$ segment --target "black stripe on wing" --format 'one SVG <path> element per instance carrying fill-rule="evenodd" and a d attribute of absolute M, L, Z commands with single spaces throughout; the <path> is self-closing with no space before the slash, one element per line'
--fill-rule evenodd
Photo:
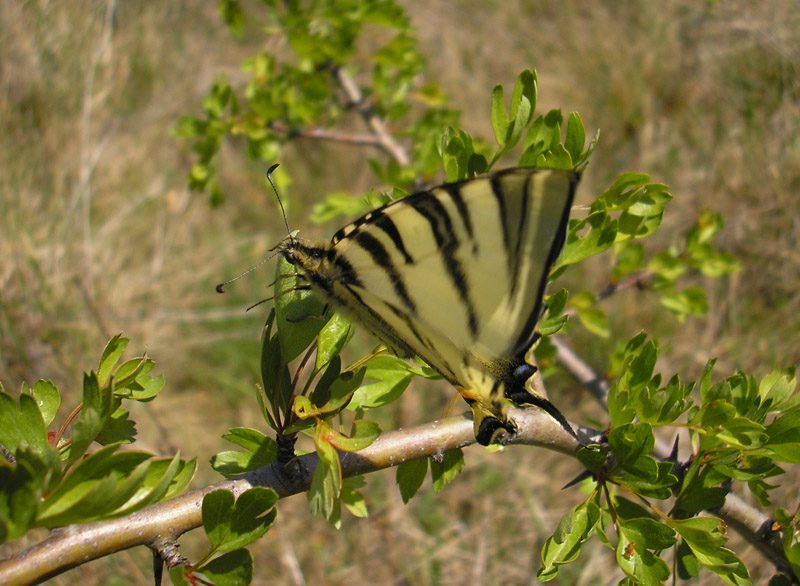
<path fill-rule="evenodd" d="M 459 240 L 453 228 L 452 220 L 441 202 L 430 193 L 424 192 L 414 197 L 408 198 L 404 201 L 414 209 L 429 222 L 433 236 L 437 244 L 448 274 L 466 310 L 470 332 L 473 337 L 477 337 L 478 329 L 478 322 L 475 307 L 471 299 L 468 281 L 461 263 L 455 254 L 459 246 Z"/>
<path fill-rule="evenodd" d="M 528 223 L 528 209 L 530 201 L 530 190 L 534 175 L 530 174 L 525 179 L 522 192 L 520 205 L 518 222 L 515 237 L 515 243 L 513 255 L 511 257 L 510 284 L 511 282 L 510 295 L 513 299 L 519 285 L 519 275 L 522 264 L 522 243 L 528 240 L 526 232 L 529 228 Z"/>
<path fill-rule="evenodd" d="M 543 297 L 550 269 L 558 257 L 565 242 L 572 203 L 580 176 L 574 172 L 570 177 L 568 194 L 565 200 L 558 228 L 552 240 L 539 282 L 539 288 L 536 294 L 536 301 L 530 313 L 513 346 L 515 355 L 518 359 L 522 359 L 537 336 L 534 330 L 541 314 Z"/>
<path fill-rule="evenodd" d="M 374 213 L 374 225 L 384 232 L 392 241 L 398 251 L 403 257 L 406 264 L 413 264 L 414 260 L 408 252 L 404 244 L 402 237 L 397 228 L 393 220 L 381 211 Z"/>
<path fill-rule="evenodd" d="M 344 284 L 363 286 L 357 272 L 351 263 L 343 256 L 339 254 L 332 248 L 327 248 L 326 253 L 326 259 L 330 265 L 334 270 L 337 280 Z M 312 277 L 315 274 L 311 273 Z"/>
<path fill-rule="evenodd" d="M 372 259 L 386 274 L 392 284 L 394 291 L 410 312 L 416 312 L 416 305 L 409 295 L 405 282 L 403 278 L 383 244 L 376 238 L 364 230 L 358 230 L 351 238 L 363 249 L 367 252 Z"/>
<path fill-rule="evenodd" d="M 511 236 L 510 229 L 510 221 L 508 209 L 503 186 L 503 174 L 498 173 L 489 178 L 489 182 L 498 207 L 498 213 L 500 221 L 504 247 L 509 275 L 512 274 L 513 260 L 513 254 L 510 240 Z"/>
<path fill-rule="evenodd" d="M 453 384 L 461 384 L 454 371 L 443 356 L 439 352 L 435 343 L 418 329 L 414 323 L 414 317 L 402 309 L 384 300 L 381 301 L 381 309 L 391 313 L 408 328 L 408 333 L 401 333 L 388 322 L 373 305 L 364 300 L 357 288 L 347 285 L 343 286 L 350 298 L 346 298 L 335 292 L 331 293 L 343 307 L 349 307 L 355 304 L 358 310 L 368 315 L 370 319 L 361 321 L 375 335 L 395 350 L 400 349 L 408 356 L 418 355 L 425 360 L 432 363 L 437 371 Z"/>
<path fill-rule="evenodd" d="M 441 191 L 448 196 L 455 206 L 457 210 L 466 232 L 473 244 L 473 254 L 477 254 L 478 250 L 478 243 L 474 236 L 474 232 L 470 213 L 461 193 L 461 184 L 450 183 L 441 186 Z"/>

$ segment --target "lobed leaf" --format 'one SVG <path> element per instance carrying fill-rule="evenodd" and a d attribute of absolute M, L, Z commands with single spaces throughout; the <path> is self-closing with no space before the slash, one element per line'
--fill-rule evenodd
<path fill-rule="evenodd" d="M 537 573 L 537 578 L 541 581 L 548 581 L 553 579 L 557 576 L 560 566 L 570 563 L 576 560 L 580 554 L 583 545 L 592 533 L 600 518 L 600 510 L 593 497 L 583 502 L 562 517 L 554 534 L 546 540 L 541 552 L 542 566 Z"/>

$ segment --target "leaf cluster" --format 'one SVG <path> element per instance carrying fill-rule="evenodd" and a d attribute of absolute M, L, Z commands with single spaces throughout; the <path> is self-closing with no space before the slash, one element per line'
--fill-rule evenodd
<path fill-rule="evenodd" d="M 425 65 L 407 15 L 394 0 L 325 0 L 317 2 L 266 2 L 266 35 L 284 41 L 292 51 L 284 57 L 267 51 L 253 55 L 241 65 L 248 79 L 243 88 L 235 87 L 225 77 L 218 77 L 204 101 L 202 115 L 182 117 L 175 130 L 176 134 L 190 142 L 197 159 L 189 175 L 189 186 L 210 196 L 212 203 L 219 205 L 225 198 L 217 179 L 217 157 L 223 140 L 227 135 L 245 138 L 247 154 L 251 159 L 273 164 L 286 143 L 303 136 L 327 136 L 327 130 L 347 122 L 347 114 L 355 107 L 392 125 L 394 134 L 412 138 L 414 162 L 407 169 L 393 161 L 385 165 L 373 158 L 371 165 L 377 176 L 391 184 L 400 186 L 419 176 L 432 174 L 438 167 L 435 138 L 444 127 L 458 122 L 457 114 L 446 106 L 442 93 L 434 84 L 420 85 L 419 79 Z M 359 64 L 355 58 L 359 41 L 366 27 L 378 28 L 386 42 L 373 52 L 369 63 Z M 235 33 L 243 34 L 248 18 L 238 0 L 227 0 L 221 4 L 224 20 Z M 345 68 L 349 77 L 367 78 L 363 86 L 370 89 L 356 102 L 341 91 L 339 75 Z M 359 213 L 339 197 L 332 197 L 321 205 L 320 214 Z M 348 131 L 337 136 L 357 143 L 364 136 Z M 424 110 L 423 115 L 411 115 L 417 110 Z"/>
<path fill-rule="evenodd" d="M 169 569 L 170 579 L 175 586 L 210 582 L 219 586 L 249 584 L 253 576 L 253 557 L 246 547 L 264 535 L 275 522 L 277 512 L 274 507 L 279 497 L 273 489 L 262 487 L 254 487 L 244 492 L 236 498 L 229 490 L 213 490 L 203 498 L 202 509 L 203 527 L 210 543 L 207 553 L 195 564 L 178 564 Z"/>
<path fill-rule="evenodd" d="M 665 382 L 654 370 L 658 356 L 656 344 L 641 333 L 629 341 L 620 357 L 622 373 L 613 385 L 608 398 L 610 425 L 605 444 L 587 446 L 577 455 L 595 477 L 590 496 L 568 514 L 542 551 L 543 566 L 538 576 L 544 581 L 556 577 L 560 566 L 575 560 L 589 535 L 594 534 L 616 554 L 618 564 L 632 583 L 660 584 L 670 576 L 669 568 L 660 556 L 661 551 L 674 546 L 679 577 L 696 576 L 702 567 L 715 573 L 727 584 L 749 584 L 748 572 L 735 553 L 726 547 L 726 526 L 720 519 L 696 515 L 721 508 L 733 482 L 745 482 L 761 505 L 769 505 L 769 479 L 783 473 L 778 463 L 796 463 L 800 454 L 800 435 L 797 431 L 800 402 L 795 371 L 773 371 L 759 380 L 738 371 L 714 383 L 712 360 L 698 383 L 683 384 L 676 375 Z M 677 452 L 664 462 L 654 458 L 655 430 L 660 427 L 688 429 L 691 453 L 687 461 L 680 461 Z M 785 553 L 797 565 L 796 537 L 792 537 Z M 786 524 L 797 523 L 784 513 Z"/>
<path fill-rule="evenodd" d="M 163 376 L 153 374 L 154 363 L 144 355 L 119 363 L 129 340 L 116 335 L 108 343 L 95 370 L 85 374 L 83 382 L 83 401 L 68 413 L 57 428 L 51 428 L 59 413 L 61 394 L 52 382 L 41 380 L 30 386 L 24 384 L 17 400 L 0 388 L 0 442 L 5 457 L 0 459 L 0 543 L 22 536 L 33 527 L 55 528 L 69 524 L 123 516 L 150 504 L 171 498 L 184 490 L 194 474 L 196 462 L 180 460 L 179 453 L 172 458 L 159 458 L 146 452 L 120 449 L 135 440 L 135 426 L 123 401 L 151 401 L 164 385 Z M 101 447 L 90 452 L 93 444 Z"/>

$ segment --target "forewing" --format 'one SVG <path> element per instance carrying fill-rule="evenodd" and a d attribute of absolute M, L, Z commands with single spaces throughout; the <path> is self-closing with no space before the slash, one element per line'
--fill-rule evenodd
<path fill-rule="evenodd" d="M 573 173 L 516 169 L 411 195 L 373 212 L 339 231 L 331 243 L 336 256 L 346 261 L 356 279 L 336 286 L 348 288 L 361 312 L 374 315 L 364 320 L 372 330 L 394 328 L 393 338 L 403 340 L 410 349 L 450 378 L 442 369 L 446 366 L 453 372 L 480 363 L 491 363 L 516 357 L 529 347 L 548 271 L 563 238 L 576 177 Z"/>

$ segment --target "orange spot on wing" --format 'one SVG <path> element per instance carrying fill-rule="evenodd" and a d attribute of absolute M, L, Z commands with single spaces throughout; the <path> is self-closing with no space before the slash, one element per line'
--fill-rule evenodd
<path fill-rule="evenodd" d="M 477 401 L 479 397 L 470 390 L 461 387 L 455 387 L 458 392 L 464 399 L 472 401 Z"/>

